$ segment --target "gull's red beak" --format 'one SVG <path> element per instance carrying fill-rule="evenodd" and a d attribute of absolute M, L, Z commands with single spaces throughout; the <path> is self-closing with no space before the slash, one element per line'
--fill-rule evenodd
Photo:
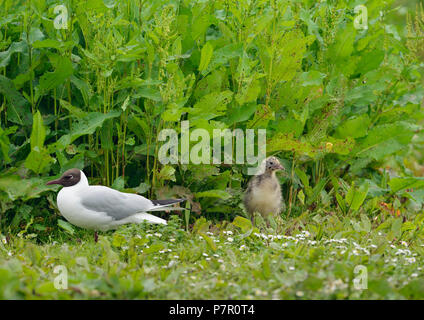
<path fill-rule="evenodd" d="M 61 184 L 60 181 L 60 179 L 55 179 L 57 180 L 53 180 L 46 183 L 46 185 Z"/>

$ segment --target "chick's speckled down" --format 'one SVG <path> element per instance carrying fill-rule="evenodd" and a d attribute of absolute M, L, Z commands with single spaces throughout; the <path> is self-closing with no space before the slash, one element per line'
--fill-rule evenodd
<path fill-rule="evenodd" d="M 244 205 L 249 214 L 253 215 L 255 211 L 261 214 L 261 215 L 265 217 L 270 214 L 277 215 L 281 212 L 283 205 L 281 191 L 281 187 L 278 179 L 275 174 L 277 170 L 284 170 L 284 169 L 275 157 L 266 158 L 265 168 L 265 172 L 262 174 L 254 176 L 249 182 L 244 198 Z"/>

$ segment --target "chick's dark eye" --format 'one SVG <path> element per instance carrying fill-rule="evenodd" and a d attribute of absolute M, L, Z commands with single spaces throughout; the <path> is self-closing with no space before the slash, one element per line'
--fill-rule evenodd
<path fill-rule="evenodd" d="M 65 176 L 65 179 L 69 180 L 70 179 L 74 176 L 70 175 L 67 175 L 69 176 Z"/>

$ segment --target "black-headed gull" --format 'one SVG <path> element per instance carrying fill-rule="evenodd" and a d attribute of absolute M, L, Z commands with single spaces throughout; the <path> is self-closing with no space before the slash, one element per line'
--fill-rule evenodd
<path fill-rule="evenodd" d="M 254 212 L 258 212 L 265 217 L 269 214 L 278 215 L 282 208 L 282 199 L 280 183 L 275 174 L 279 170 L 285 170 L 276 157 L 270 157 L 264 160 L 265 170 L 264 174 L 256 175 L 249 181 L 247 190 L 244 196 L 244 204 L 246 209 L 251 215 L 253 221 Z"/>
<path fill-rule="evenodd" d="M 57 197 L 57 204 L 61 214 L 72 224 L 83 228 L 104 231 L 115 228 L 121 225 L 131 223 L 140 223 L 143 221 L 156 224 L 166 224 L 166 220 L 147 213 L 149 211 L 160 211 L 178 209 L 182 208 L 169 208 L 170 205 L 183 201 L 183 199 L 159 200 L 150 200 L 140 195 L 120 192 L 105 186 L 90 186 L 84 172 L 78 169 L 69 169 L 59 179 L 48 181 L 47 185 L 58 184 L 63 186 Z"/>

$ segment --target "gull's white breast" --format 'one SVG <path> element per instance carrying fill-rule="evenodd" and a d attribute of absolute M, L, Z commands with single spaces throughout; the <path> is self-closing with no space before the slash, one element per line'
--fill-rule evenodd
<path fill-rule="evenodd" d="M 90 229 L 107 229 L 113 220 L 114 219 L 103 212 L 96 212 L 85 208 L 81 203 L 81 199 L 78 195 L 84 192 L 88 192 L 89 187 L 83 188 L 77 188 L 77 184 L 75 187 L 70 187 L 62 188 L 59 193 L 57 199 L 57 204 L 62 216 L 66 218 L 70 223 L 79 227 Z"/>

